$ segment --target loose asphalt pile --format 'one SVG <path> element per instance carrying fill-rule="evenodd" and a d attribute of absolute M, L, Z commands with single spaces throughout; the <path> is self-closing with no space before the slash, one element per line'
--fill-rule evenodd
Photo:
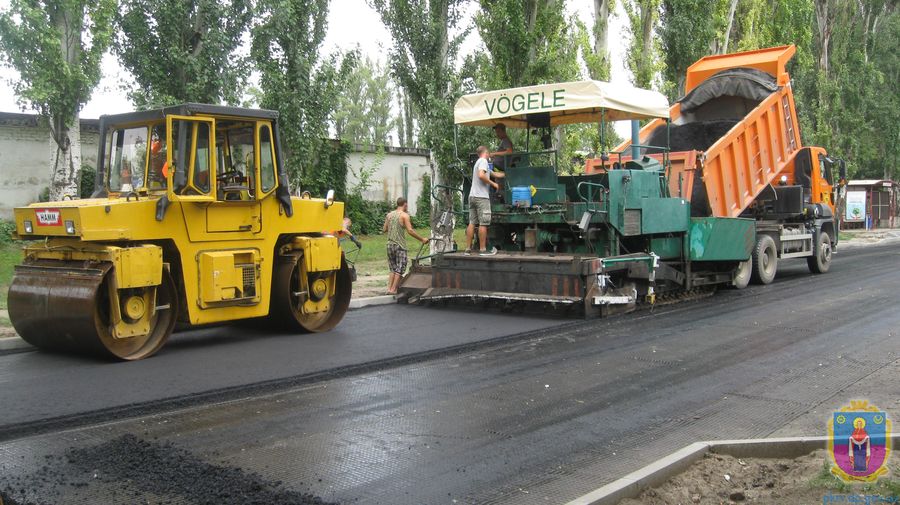
<path fill-rule="evenodd" d="M 695 150 L 706 150 L 727 133 L 738 122 L 733 120 L 713 120 L 709 121 L 700 121 L 679 125 L 671 125 L 669 133 L 669 145 L 672 152 Z M 666 146 L 666 126 L 662 125 L 654 130 L 647 141 L 648 145 L 661 146 Z M 648 149 L 652 153 L 659 150 Z"/>
<path fill-rule="evenodd" d="M 233 505 L 328 505 L 325 501 L 314 495 L 287 489 L 282 482 L 269 482 L 256 474 L 246 472 L 238 468 L 214 465 L 173 444 L 146 441 L 129 433 L 96 446 L 69 449 L 64 456 L 47 456 L 45 464 L 35 473 L 21 477 L 0 478 L 0 497 L 3 505 L 31 505 L 27 498 L 30 490 L 41 489 L 42 493 L 50 488 L 54 490 L 52 494 L 59 503 L 72 501 L 69 493 L 77 494 L 77 489 L 89 486 L 104 486 L 110 489 L 109 503 L 134 503 L 142 497 L 150 495 L 157 497 L 154 503 L 162 504 Z M 54 502 L 41 501 L 41 505 L 49 505 Z"/>

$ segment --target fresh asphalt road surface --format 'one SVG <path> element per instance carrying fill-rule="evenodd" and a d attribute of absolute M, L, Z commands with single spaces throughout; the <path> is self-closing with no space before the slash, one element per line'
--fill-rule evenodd
<path fill-rule="evenodd" d="M 200 503 L 202 493 L 218 492 L 217 503 L 243 503 L 235 494 L 250 488 L 269 495 L 271 503 L 307 503 L 292 493 L 307 492 L 338 503 L 425 504 L 461 503 L 520 504 L 565 502 L 694 441 L 766 436 L 898 360 L 900 320 L 895 291 L 900 282 L 900 246 L 883 246 L 840 251 L 828 275 L 808 275 L 804 261 L 785 263 L 773 285 L 724 291 L 706 299 L 620 317 L 557 328 L 539 335 L 379 370 L 281 389 L 257 396 L 8 441 L 0 444 L 0 492 L 6 484 L 15 496 L 39 502 L 131 503 L 137 495 L 155 502 Z M 219 358 L 233 365 L 250 357 L 224 352 L 195 354 L 196 367 L 206 367 Z M 158 368 L 173 388 L 181 385 L 191 367 Z M 197 349 L 185 343 L 162 356 L 161 363 Z M 65 379 L 77 385 L 83 378 L 71 369 Z M 808 435 L 823 435 L 827 413 L 822 411 L 822 431 Z M 444 324 L 460 324 L 459 313 Z M 27 392 L 17 400 L 31 406 Z M 380 312 L 356 313 L 368 319 Z M 76 385 L 63 385 L 72 396 Z M 462 318 L 470 326 L 481 320 Z M 94 367 L 76 362 L 88 372 Z"/>
<path fill-rule="evenodd" d="M 40 352 L 12 353 L 0 357 L 0 429 L 33 421 L 179 397 L 251 384 L 299 376 L 536 330 L 567 323 L 559 319 L 545 319 L 390 305 L 350 311 L 335 330 L 319 334 L 279 334 L 245 325 L 223 326 L 174 334 L 160 354 L 139 362 L 111 362 L 83 356 L 69 356 Z"/>

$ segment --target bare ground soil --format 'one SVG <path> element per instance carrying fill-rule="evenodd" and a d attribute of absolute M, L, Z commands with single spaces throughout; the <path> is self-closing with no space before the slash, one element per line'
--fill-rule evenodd
<path fill-rule="evenodd" d="M 826 450 L 818 450 L 811 454 L 794 459 L 740 459 L 725 455 L 709 454 L 686 471 L 673 477 L 661 486 L 644 491 L 638 498 L 622 500 L 619 505 L 665 505 L 688 504 L 713 505 L 742 503 L 765 504 L 817 504 L 830 503 L 853 503 L 846 495 L 877 495 L 887 499 L 896 498 L 900 493 L 900 481 L 883 478 L 876 484 L 864 485 L 844 483 L 830 474 Z M 900 467 L 895 460 L 889 475 L 897 475 Z M 875 503 L 896 503 L 896 501 L 876 501 Z M 867 503 L 861 497 L 859 503 Z"/>

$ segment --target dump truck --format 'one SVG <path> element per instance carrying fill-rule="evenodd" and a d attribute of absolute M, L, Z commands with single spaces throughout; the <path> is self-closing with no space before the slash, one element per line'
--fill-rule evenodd
<path fill-rule="evenodd" d="M 483 92 L 461 97 L 454 108 L 456 125 L 492 127 L 502 122 L 506 127 L 524 129 L 524 148 L 505 156 L 501 190 L 492 195 L 488 245 L 500 251 L 494 255 L 465 254 L 442 246 L 436 254 L 418 257 L 399 289 L 407 302 L 425 304 L 460 302 L 527 310 L 542 308 L 552 312 L 593 317 L 632 310 L 642 303 L 650 304 L 709 294 L 718 287 L 745 287 L 752 278 L 764 284 L 773 280 L 779 258 L 806 257 L 813 272 L 827 272 L 836 241 L 832 176 L 835 163 L 821 148 L 802 148 L 786 64 L 795 48 L 786 47 L 703 58 L 688 69 L 687 96 L 671 107 L 660 93 L 598 81 L 580 81 Z M 617 120 L 649 121 L 630 141 L 588 163 L 583 175 L 560 175 L 557 151 L 546 143 L 556 126 L 577 123 L 603 124 Z M 466 201 L 466 183 L 462 188 L 436 187 L 435 198 L 446 204 L 437 225 L 446 227 L 446 215 L 466 216 L 465 209 L 451 209 L 454 191 Z M 446 229 L 434 235 L 447 236 Z"/>
<path fill-rule="evenodd" d="M 307 193 L 291 196 L 280 141 L 278 114 L 273 111 L 198 104 L 183 105 L 101 117 L 96 189 L 91 198 L 39 203 L 14 209 L 16 236 L 26 242 L 23 262 L 16 266 L 8 297 L 9 318 L 20 336 L 37 347 L 60 352 L 89 352 L 123 360 L 145 359 L 160 350 L 178 323 L 187 327 L 258 318 L 288 331 L 317 332 L 329 330 L 339 323 L 349 306 L 353 274 L 333 232 L 342 229 L 343 203 L 334 201 L 333 191 L 318 199 Z"/>
<path fill-rule="evenodd" d="M 756 221 L 756 234 L 751 261 L 742 264 L 734 283 L 741 288 L 751 281 L 768 285 L 775 277 L 779 259 L 805 258 L 812 273 L 823 273 L 828 270 L 838 239 L 835 217 L 836 189 L 846 177 L 843 161 L 830 158 L 824 148 L 803 146 L 787 64 L 796 51 L 793 45 L 702 58 L 686 69 L 685 96 L 670 108 L 668 119 L 655 119 L 642 128 L 636 145 L 629 139 L 614 150 L 626 153 L 638 146 L 638 155 L 670 160 L 669 180 L 670 194 L 691 201 L 691 216 L 745 217 Z M 597 173 L 606 170 L 601 159 L 587 161 L 586 173 Z M 620 161 L 627 163 L 633 156 L 624 155 Z"/>

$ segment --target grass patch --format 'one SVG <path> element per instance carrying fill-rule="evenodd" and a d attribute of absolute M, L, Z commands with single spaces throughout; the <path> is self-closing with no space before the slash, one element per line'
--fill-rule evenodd
<path fill-rule="evenodd" d="M 817 475 L 810 480 L 809 487 L 815 489 L 825 489 L 835 492 L 846 494 L 859 494 L 889 496 L 900 496 L 900 480 L 882 477 L 877 481 L 873 483 L 859 484 L 853 484 L 845 482 L 831 473 L 831 462 L 825 462 Z M 891 474 L 895 474 L 898 468 L 891 464 Z"/>
<path fill-rule="evenodd" d="M 21 261 L 22 257 L 21 246 L 15 243 L 8 243 L 4 244 L 0 244 L 0 309 L 7 309 L 7 298 L 9 285 L 13 274 L 13 267 Z"/>
<path fill-rule="evenodd" d="M 357 248 L 349 241 L 341 242 L 349 260 L 354 261 L 359 275 L 387 275 L 389 271 L 386 252 L 387 238 L 386 234 L 358 236 L 364 247 L 357 253 L 353 251 Z M 407 234 L 407 246 L 410 260 L 414 259 L 422 244 Z M 464 247 L 465 239 L 465 230 L 458 229 L 454 231 L 454 237 L 459 247 Z M 415 230 L 420 236 L 429 237 L 430 231 L 426 228 L 420 228 Z M 422 253 L 428 255 L 428 245 Z"/>

